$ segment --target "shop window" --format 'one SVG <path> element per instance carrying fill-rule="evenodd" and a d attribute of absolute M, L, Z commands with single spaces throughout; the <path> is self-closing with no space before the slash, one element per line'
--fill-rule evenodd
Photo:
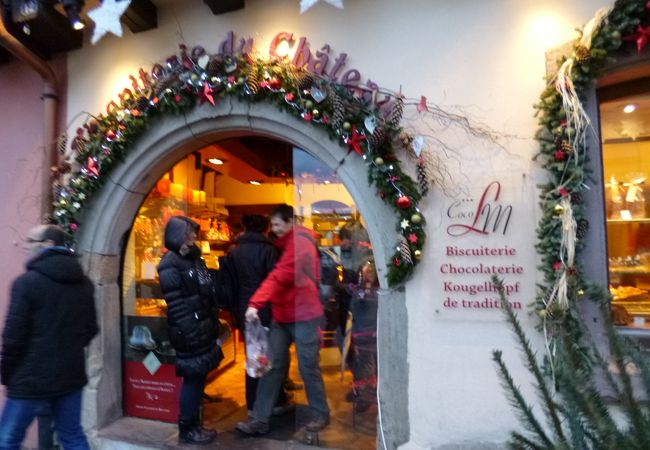
<path fill-rule="evenodd" d="M 124 252 L 122 281 L 124 404 L 125 415 L 175 423 L 178 417 L 178 398 L 181 380 L 174 375 L 175 354 L 168 337 L 165 302 L 159 287 L 156 268 L 164 252 L 164 227 L 174 215 L 187 215 L 201 225 L 197 241 L 207 266 L 217 274 L 223 259 L 242 232 L 242 217 L 248 214 L 268 215 L 278 204 L 287 203 L 294 207 L 299 222 L 314 233 L 320 264 L 319 298 L 324 310 L 320 362 L 332 415 L 332 424 L 321 435 L 321 445 L 345 449 L 374 448 L 376 440 L 376 325 L 378 284 L 369 237 L 351 196 L 334 171 L 303 150 L 281 141 L 255 136 L 220 141 L 194 152 L 174 165 L 153 187 L 138 211 Z M 207 424 L 220 430 L 233 430 L 237 421 L 247 418 L 244 375 L 244 346 L 232 312 L 223 309 L 218 315 L 224 331 L 221 337 L 225 358 L 218 369 L 210 374 L 205 392 L 204 416 Z M 273 420 L 274 429 L 269 437 L 282 440 L 293 439 L 308 413 L 304 388 L 294 393 L 298 408 L 287 416 Z M 295 352 L 291 350 L 291 379 L 301 384 Z"/>
<path fill-rule="evenodd" d="M 607 237 L 609 284 L 613 299 L 611 306 L 614 324 L 625 328 L 628 334 L 645 335 L 646 328 L 650 332 L 650 90 L 647 79 L 623 82 L 598 91 L 602 150 L 604 191 Z"/>

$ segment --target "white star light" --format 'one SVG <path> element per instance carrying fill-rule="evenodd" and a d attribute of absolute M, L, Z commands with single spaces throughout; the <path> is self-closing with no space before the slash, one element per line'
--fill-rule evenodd
<path fill-rule="evenodd" d="M 302 14 L 305 12 L 318 2 L 320 0 L 301 0 L 300 3 L 300 13 Z M 340 9 L 344 8 L 343 4 L 343 0 L 324 0 L 325 2 L 330 4 L 331 5 Z"/>
<path fill-rule="evenodd" d="M 88 16 L 95 24 L 91 41 L 94 46 L 104 35 L 109 32 L 119 37 L 122 37 L 122 27 L 120 22 L 120 18 L 129 6 L 132 0 L 104 0 L 100 6 L 88 12 Z"/>
<path fill-rule="evenodd" d="M 403 219 L 400 224 L 401 228 L 404 229 L 408 228 L 410 225 L 409 221 L 407 219 Z"/>

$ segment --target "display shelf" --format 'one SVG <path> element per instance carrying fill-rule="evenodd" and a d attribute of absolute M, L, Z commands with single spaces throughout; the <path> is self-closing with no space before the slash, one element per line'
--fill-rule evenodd
<path fill-rule="evenodd" d="M 631 219 L 607 219 L 607 223 L 610 224 L 616 224 L 635 223 L 646 223 L 650 224 L 650 218 L 633 218 Z"/>

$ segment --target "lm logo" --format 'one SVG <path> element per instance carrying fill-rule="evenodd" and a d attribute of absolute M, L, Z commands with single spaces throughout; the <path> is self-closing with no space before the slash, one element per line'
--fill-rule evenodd
<path fill-rule="evenodd" d="M 477 206 L 474 208 L 475 200 L 470 198 L 455 201 L 447 210 L 447 214 L 449 218 L 458 222 L 450 224 L 447 228 L 447 233 L 451 236 L 462 236 L 472 233 L 476 233 L 484 235 L 500 232 L 505 235 L 510 223 L 512 212 L 512 205 L 505 205 L 500 203 L 499 199 L 501 191 L 501 184 L 497 181 L 493 181 L 486 187 L 481 196 Z"/>

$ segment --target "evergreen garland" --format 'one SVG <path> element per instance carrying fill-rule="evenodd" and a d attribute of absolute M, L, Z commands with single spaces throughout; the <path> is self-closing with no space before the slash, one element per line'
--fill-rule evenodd
<path fill-rule="evenodd" d="M 367 162 L 369 183 L 375 186 L 382 200 L 392 206 L 396 213 L 398 237 L 396 248 L 389 264 L 388 282 L 392 286 L 405 282 L 412 274 L 421 257 L 425 241 L 425 221 L 417 206 L 422 196 L 416 182 L 403 171 L 396 153 L 399 148 L 393 144 L 402 130 L 399 123 L 404 100 L 399 96 L 389 118 L 385 118 L 380 110 L 369 99 L 357 97 L 345 86 L 323 79 L 315 80 L 313 75 L 284 61 L 253 59 L 247 55 L 236 56 L 204 55 L 190 56 L 185 46 L 181 46 L 181 55 L 166 59 L 165 64 L 158 64 L 136 89 L 123 91 L 119 104 L 112 102 L 105 113 L 89 120 L 82 129 L 83 134 L 77 158 L 81 168 L 55 190 L 52 219 L 69 232 L 72 240 L 80 225 L 81 212 L 95 193 L 103 186 L 112 170 L 122 161 L 138 139 L 157 117 L 168 114 L 185 114 L 199 103 L 216 105 L 228 95 L 246 102 L 267 101 L 301 120 L 323 129 L 347 151 L 341 152 L 341 161 L 349 153 L 358 154 Z M 371 141 L 365 133 L 364 122 L 370 115 L 378 121 Z M 326 102 L 320 95 L 312 97 L 310 89 L 319 89 L 327 97 Z M 409 227 L 400 227 L 404 220 L 409 221 Z M 407 236 L 417 236 L 416 240 L 406 240 Z"/>

